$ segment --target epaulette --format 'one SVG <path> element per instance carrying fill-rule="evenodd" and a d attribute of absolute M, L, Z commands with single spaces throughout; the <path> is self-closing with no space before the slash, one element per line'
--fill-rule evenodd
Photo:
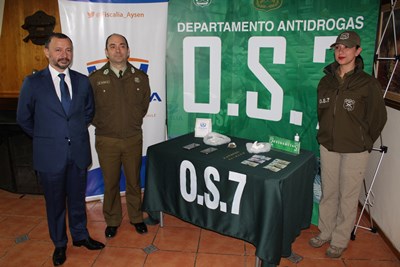
<path fill-rule="evenodd" d="M 137 71 L 142 74 L 145 74 L 143 75 L 148 76 L 148 74 L 142 70 L 137 68 L 133 66 L 131 68 L 131 72 L 134 73 L 136 72 L 134 71 Z"/>
<path fill-rule="evenodd" d="M 94 70 L 93 70 L 89 73 L 89 77 L 97 71 L 95 68 Z"/>

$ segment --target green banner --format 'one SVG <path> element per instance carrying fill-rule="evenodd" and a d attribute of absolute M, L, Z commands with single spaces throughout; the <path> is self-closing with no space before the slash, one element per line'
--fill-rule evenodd
<path fill-rule="evenodd" d="M 363 50 L 362 54 L 367 72 L 372 74 L 372 67 L 379 9 L 379 1 L 374 0 L 352 1 L 343 0 L 333 1 L 317 0 L 290 1 L 280 0 L 273 1 L 251 0 L 169 0 L 167 55 L 167 102 L 168 136 L 173 137 L 194 131 L 196 118 L 211 118 L 213 131 L 233 136 L 268 142 L 270 136 L 277 136 L 293 140 L 295 134 L 299 133 L 302 148 L 318 152 L 316 137 L 317 127 L 317 110 L 316 87 L 323 74 L 323 68 L 334 60 L 333 52 L 329 48 L 339 33 L 345 30 L 356 30 L 361 37 Z"/>

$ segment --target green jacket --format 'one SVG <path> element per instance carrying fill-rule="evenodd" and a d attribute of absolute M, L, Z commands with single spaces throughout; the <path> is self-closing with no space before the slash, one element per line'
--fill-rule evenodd
<path fill-rule="evenodd" d="M 342 84 L 339 81 L 337 71 L 339 64 L 335 62 L 325 67 L 324 71 L 326 74 L 320 81 L 318 87 L 318 112 L 319 128 L 317 138 L 319 143 L 330 151 L 342 153 L 356 153 L 366 151 L 371 151 L 374 143 L 379 136 L 387 120 L 387 115 L 381 86 L 375 78 L 363 71 L 363 63 L 361 58 L 357 58 L 355 70 L 345 75 Z"/>
<path fill-rule="evenodd" d="M 143 119 L 147 112 L 150 100 L 150 89 L 148 75 L 129 63 L 122 77 L 118 78 L 115 73 L 111 70 L 109 62 L 100 69 L 90 74 L 89 79 L 93 89 L 95 104 L 95 115 L 92 123 L 96 128 L 96 135 L 105 136 L 115 138 L 125 138 L 137 135 L 142 133 L 142 127 Z"/>

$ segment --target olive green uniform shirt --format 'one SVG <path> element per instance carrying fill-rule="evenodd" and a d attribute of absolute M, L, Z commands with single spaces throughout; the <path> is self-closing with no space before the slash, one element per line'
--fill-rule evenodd
<path fill-rule="evenodd" d="M 96 135 L 105 136 L 115 138 L 125 138 L 137 135 L 142 133 L 142 127 L 143 119 L 147 112 L 150 100 L 150 91 L 149 80 L 147 74 L 128 63 L 127 67 L 124 72 L 122 77 L 118 78 L 114 72 L 110 67 L 110 63 L 107 63 L 100 69 L 92 73 L 89 77 L 94 92 L 95 106 L 95 115 L 92 123 L 96 128 Z"/>

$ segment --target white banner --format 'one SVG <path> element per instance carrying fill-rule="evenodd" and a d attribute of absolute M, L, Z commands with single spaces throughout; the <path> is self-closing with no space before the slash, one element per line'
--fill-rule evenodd
<path fill-rule="evenodd" d="M 74 44 L 74 60 L 72 68 L 85 74 L 89 74 L 93 70 L 98 69 L 108 61 L 105 55 L 105 40 L 111 34 L 116 33 L 124 35 L 128 41 L 130 49 L 130 63 L 144 71 L 149 75 L 150 85 L 152 93 L 150 106 L 143 124 L 144 143 L 143 148 L 143 155 L 146 155 L 147 147 L 151 145 L 165 140 L 166 133 L 165 94 L 165 61 L 168 5 L 168 0 L 58 0 L 62 32 L 69 36 Z M 89 172 L 87 196 L 103 194 L 102 179 L 97 154 L 94 148 L 94 126 L 89 128 L 91 139 L 93 163 Z M 142 185 L 143 177 L 144 168 L 142 168 Z"/>

